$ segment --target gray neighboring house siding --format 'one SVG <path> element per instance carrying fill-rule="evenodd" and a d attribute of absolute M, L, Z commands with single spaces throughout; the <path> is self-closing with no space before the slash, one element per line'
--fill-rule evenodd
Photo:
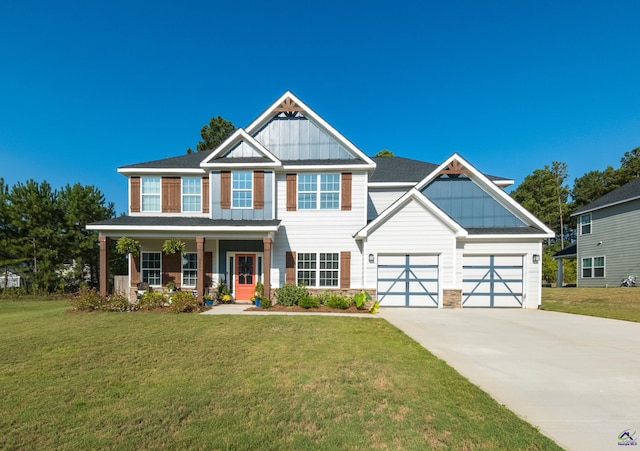
<path fill-rule="evenodd" d="M 578 236 L 577 255 L 578 271 L 577 284 L 581 287 L 619 286 L 622 279 L 630 275 L 640 275 L 640 197 L 640 179 L 635 179 L 624 186 L 615 190 L 574 213 L 578 224 Z M 583 258 L 604 257 L 605 261 L 604 277 L 583 277 Z M 591 214 L 591 233 L 582 235 L 580 225 L 581 217 L 586 214 Z"/>

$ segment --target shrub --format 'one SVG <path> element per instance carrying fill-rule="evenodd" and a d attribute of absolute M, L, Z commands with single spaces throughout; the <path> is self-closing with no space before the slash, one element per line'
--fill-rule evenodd
<path fill-rule="evenodd" d="M 71 304 L 74 309 L 81 311 L 91 311 L 100 310 L 104 301 L 102 297 L 93 289 L 89 289 L 83 288 L 78 294 L 78 295 L 71 300 Z"/>
<path fill-rule="evenodd" d="M 364 309 L 367 301 L 371 301 L 372 299 L 369 293 L 365 290 L 361 290 L 360 292 L 353 296 L 353 301 L 358 309 Z"/>
<path fill-rule="evenodd" d="M 312 296 L 306 296 L 299 300 L 299 301 L 298 305 L 304 309 L 317 308 L 319 307 L 319 302 L 317 298 Z"/>
<path fill-rule="evenodd" d="M 121 295 L 113 294 L 115 295 L 108 296 L 102 304 L 102 310 L 106 311 L 119 312 L 135 310 L 136 306 L 130 303 L 127 297 Z"/>
<path fill-rule="evenodd" d="M 331 298 L 332 294 L 331 292 L 325 291 L 325 292 L 318 294 L 316 297 L 320 305 L 326 305 L 330 298 Z"/>
<path fill-rule="evenodd" d="M 200 310 L 201 305 L 196 296 L 191 293 L 186 291 L 182 291 L 174 294 L 171 298 L 170 310 L 175 313 L 182 313 L 195 312 Z"/>
<path fill-rule="evenodd" d="M 265 309 L 268 309 L 272 307 L 272 303 L 271 299 L 267 298 L 262 298 L 261 300 L 261 304 L 260 306 Z"/>
<path fill-rule="evenodd" d="M 351 299 L 341 294 L 331 294 L 331 295 L 326 305 L 331 308 L 342 309 L 348 309 L 351 304 Z"/>
<path fill-rule="evenodd" d="M 151 310 L 162 307 L 166 304 L 167 300 L 162 292 L 147 291 L 139 300 L 138 305 L 140 310 Z"/>
<path fill-rule="evenodd" d="M 300 299 L 304 298 L 309 296 L 308 290 L 302 285 L 289 284 L 285 284 L 275 292 L 275 296 L 278 303 L 284 306 L 289 306 L 298 305 Z"/>

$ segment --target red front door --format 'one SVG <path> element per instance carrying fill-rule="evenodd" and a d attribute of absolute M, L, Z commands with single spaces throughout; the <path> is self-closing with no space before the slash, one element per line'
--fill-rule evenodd
<path fill-rule="evenodd" d="M 236 254 L 236 260 L 234 282 L 234 289 L 235 299 L 242 301 L 250 300 L 255 293 L 256 277 L 255 271 L 256 265 L 256 254 Z"/>

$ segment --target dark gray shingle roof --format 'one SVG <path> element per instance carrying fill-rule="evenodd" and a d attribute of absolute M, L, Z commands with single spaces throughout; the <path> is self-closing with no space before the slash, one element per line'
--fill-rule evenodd
<path fill-rule="evenodd" d="M 577 243 L 573 243 L 575 244 L 570 245 L 554 254 L 552 258 L 566 258 L 575 257 L 577 254 Z"/>
<path fill-rule="evenodd" d="M 610 205 L 616 204 L 632 200 L 640 197 L 640 177 L 632 180 L 626 184 L 610 192 L 590 203 L 575 211 L 572 216 L 606 207 Z"/>
<path fill-rule="evenodd" d="M 123 166 L 120 169 L 135 169 L 139 168 L 162 169 L 200 169 L 200 163 L 214 151 L 209 149 L 209 151 L 197 152 L 175 157 L 169 157 L 164 159 L 129 165 Z"/>
<path fill-rule="evenodd" d="M 178 227 L 254 227 L 277 226 L 280 224 L 281 220 L 234 220 L 212 219 L 200 217 L 186 217 L 174 216 L 170 217 L 142 216 L 121 216 L 112 219 L 91 223 L 92 226 L 138 226 L 142 227 L 151 226 Z"/>

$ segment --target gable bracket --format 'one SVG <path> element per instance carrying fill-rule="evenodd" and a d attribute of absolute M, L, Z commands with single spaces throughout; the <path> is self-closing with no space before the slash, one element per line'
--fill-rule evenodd
<path fill-rule="evenodd" d="M 450 164 L 441 170 L 438 174 L 471 174 L 471 170 L 468 169 L 456 159 L 453 159 Z"/>
<path fill-rule="evenodd" d="M 288 115 L 291 115 L 297 112 L 305 113 L 304 109 L 293 101 L 290 97 L 287 97 L 280 105 L 273 110 L 275 112 L 283 112 Z"/>

